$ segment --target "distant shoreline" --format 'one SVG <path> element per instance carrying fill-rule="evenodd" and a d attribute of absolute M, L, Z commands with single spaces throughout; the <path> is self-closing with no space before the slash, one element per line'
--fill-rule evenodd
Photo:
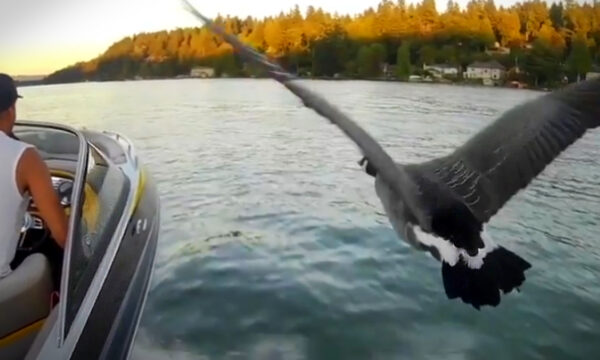
<path fill-rule="evenodd" d="M 526 87 L 518 88 L 518 87 L 502 85 L 496 86 L 485 85 L 481 83 L 469 81 L 454 81 L 424 80 L 408 81 L 391 78 L 362 78 L 340 77 L 298 77 L 299 80 L 336 81 L 356 81 L 379 82 L 399 83 L 420 84 L 445 85 L 466 87 L 497 88 L 520 90 L 542 91 L 545 92 L 552 91 L 553 89 L 544 88 Z M 212 77 L 206 78 L 186 76 L 178 76 L 174 77 L 158 77 L 135 79 L 96 80 L 90 80 L 74 82 L 54 83 L 46 83 L 42 81 L 22 82 L 18 82 L 17 87 L 62 85 L 86 83 L 121 82 L 126 82 L 164 80 L 233 80 L 237 79 L 252 80 L 268 80 L 271 78 L 265 77 L 232 76 L 224 77 Z"/>
<path fill-rule="evenodd" d="M 40 86 L 43 85 L 49 85 L 51 84 L 47 84 L 42 80 L 34 80 L 32 81 L 15 81 L 18 88 L 19 87 Z"/>

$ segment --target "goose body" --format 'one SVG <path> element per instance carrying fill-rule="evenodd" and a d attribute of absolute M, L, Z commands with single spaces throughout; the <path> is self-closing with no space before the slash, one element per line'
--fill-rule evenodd
<path fill-rule="evenodd" d="M 449 155 L 418 164 L 396 165 L 408 174 L 408 178 L 417 185 L 417 191 L 411 193 L 411 204 L 418 204 L 418 211 L 426 216 L 416 217 L 404 198 L 390 189 L 389 183 L 395 180 L 382 177 L 366 157 L 359 161 L 368 174 L 375 177 L 375 188 L 392 226 L 399 236 L 418 249 L 428 251 L 442 263 L 442 273 L 446 292 L 449 298 L 459 298 L 477 308 L 483 305 L 499 305 L 501 292 L 507 293 L 522 285 L 525 279 L 524 272 L 532 266 L 528 262 L 494 242 L 485 230 L 485 225 L 515 194 L 524 189 L 549 164 L 588 130 L 600 127 L 600 80 L 596 79 L 575 84 L 515 107 L 505 113 Z"/>
<path fill-rule="evenodd" d="M 369 134 L 346 115 L 322 97 L 306 88 L 291 75 L 259 53 L 241 42 L 238 38 L 226 32 L 200 13 L 186 0 L 182 0 L 189 11 L 230 44 L 243 59 L 263 67 L 272 78 L 280 83 L 300 99 L 304 104 L 334 124 L 357 145 L 364 156 L 360 163 L 368 174 L 375 178 L 375 190 L 398 237 L 419 250 L 427 251 L 442 264 L 441 270 L 444 288 L 448 298 L 458 298 L 478 309 L 485 305 L 498 306 L 502 296 L 521 286 L 525 280 L 525 271 L 531 267 L 527 261 L 493 241 L 485 230 L 485 225 L 515 194 L 522 190 L 561 153 L 589 130 L 600 126 L 600 79 L 583 81 L 517 106 L 505 113 L 450 154 L 417 164 L 397 164 Z"/>

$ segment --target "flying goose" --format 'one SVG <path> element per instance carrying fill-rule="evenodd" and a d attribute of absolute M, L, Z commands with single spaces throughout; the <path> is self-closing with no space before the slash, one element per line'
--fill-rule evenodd
<path fill-rule="evenodd" d="M 458 298 L 478 309 L 484 305 L 496 306 L 500 303 L 501 292 L 505 294 L 519 288 L 525 280 L 525 271 L 531 267 L 530 263 L 493 241 L 485 231 L 484 226 L 516 193 L 523 189 L 563 151 L 590 129 L 600 126 L 600 79 L 590 80 L 578 83 L 522 104 L 505 113 L 449 155 L 418 164 L 396 164 L 377 142 L 365 131 L 347 116 L 320 96 L 294 81 L 295 77 L 215 24 L 201 14 L 186 0 L 182 0 L 187 10 L 199 19 L 210 29 L 224 38 L 244 60 L 253 62 L 265 68 L 270 75 L 302 100 L 304 104 L 336 125 L 358 146 L 363 155 L 360 164 L 368 174 L 375 178 L 375 190 L 396 233 L 414 247 L 427 252 L 442 263 L 442 279 L 447 298 Z"/>

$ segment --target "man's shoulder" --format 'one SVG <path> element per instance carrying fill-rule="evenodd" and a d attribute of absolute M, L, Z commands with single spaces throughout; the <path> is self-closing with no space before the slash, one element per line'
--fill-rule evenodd
<path fill-rule="evenodd" d="M 43 160 L 40 155 L 36 148 L 32 146 L 29 146 L 25 148 L 24 149 L 21 156 L 20 163 L 26 166 L 36 166 L 40 164 Z"/>
<path fill-rule="evenodd" d="M 12 133 L 8 134 L 7 134 L 2 131 L 0 131 L 0 143 L 4 143 L 4 146 L 14 148 L 18 150 L 23 151 L 26 149 L 30 148 L 34 148 L 34 146 L 28 143 L 22 141 Z"/>

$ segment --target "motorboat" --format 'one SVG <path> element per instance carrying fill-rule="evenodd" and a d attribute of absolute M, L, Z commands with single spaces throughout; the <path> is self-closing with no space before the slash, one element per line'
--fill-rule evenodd
<path fill-rule="evenodd" d="M 10 275 L 0 280 L 0 360 L 24 359 L 125 359 L 129 357 L 147 295 L 155 257 L 160 224 L 160 202 L 156 186 L 150 174 L 141 162 L 131 141 L 117 133 L 72 128 L 62 125 L 38 122 L 16 122 L 13 136 L 36 147 L 50 170 L 53 186 L 69 218 L 68 238 L 64 250 L 56 245 L 34 202 L 30 201 L 24 220 L 16 258 L 22 259 Z"/>

